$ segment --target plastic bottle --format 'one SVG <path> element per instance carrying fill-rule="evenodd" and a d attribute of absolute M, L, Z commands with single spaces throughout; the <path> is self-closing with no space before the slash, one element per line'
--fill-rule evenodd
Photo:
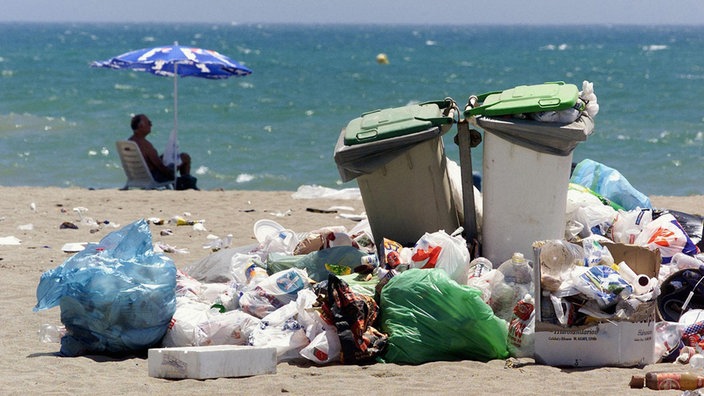
<path fill-rule="evenodd" d="M 489 259 L 482 257 L 477 257 L 470 262 L 469 267 L 469 278 L 479 278 L 481 277 L 493 269 L 493 265 Z"/>
<path fill-rule="evenodd" d="M 516 303 L 527 294 L 533 295 L 533 270 L 529 261 L 524 258 L 523 254 L 519 253 L 514 253 L 511 259 L 506 261 L 499 266 L 497 270 L 503 275 L 503 282 L 499 282 L 494 285 L 491 298 L 492 302 L 491 306 L 497 316 L 506 320 L 510 320 L 513 313 L 513 309 Z"/>
<path fill-rule="evenodd" d="M 649 372 L 644 375 L 633 375 L 630 382 L 630 388 L 641 388 L 646 387 L 653 390 L 694 390 L 704 387 L 704 376 L 700 376 L 689 372 L 676 373 L 668 372 Z"/>
<path fill-rule="evenodd" d="M 664 362 L 671 362 L 675 360 L 679 352 L 680 348 L 684 346 L 682 339 L 683 330 L 679 324 L 675 322 L 662 321 L 655 324 L 655 342 L 654 349 L 655 357 L 662 360 Z"/>
<path fill-rule="evenodd" d="M 39 337 L 41 342 L 48 343 L 59 343 L 61 339 L 66 332 L 65 326 L 62 325 L 60 326 L 49 324 L 43 324 L 38 331 Z"/>

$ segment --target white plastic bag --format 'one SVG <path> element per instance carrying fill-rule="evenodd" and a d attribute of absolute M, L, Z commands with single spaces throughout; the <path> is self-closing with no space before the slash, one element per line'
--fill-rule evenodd
<path fill-rule="evenodd" d="M 298 358 L 303 348 L 309 345 L 311 339 L 323 331 L 322 322 L 317 313 L 313 309 L 313 304 L 316 300 L 316 294 L 307 289 L 300 292 L 297 298 L 261 319 L 261 326 L 252 333 L 250 345 L 274 347 L 277 349 L 278 362 Z"/>
<path fill-rule="evenodd" d="M 649 209 L 643 209 L 638 208 L 629 211 L 619 210 L 617 216 L 614 221 L 611 231 L 607 236 L 615 242 L 629 244 L 634 244 L 636 239 L 648 223 L 652 222 L 652 211 Z"/>
<path fill-rule="evenodd" d="M 256 317 L 261 318 L 270 314 L 281 307 L 293 301 L 297 298 L 299 292 L 310 286 L 310 281 L 305 270 L 294 268 L 280 271 L 262 280 L 252 289 L 244 291 L 240 297 L 239 302 L 240 307 L 246 312 Z"/>
<path fill-rule="evenodd" d="M 663 264 L 669 264 L 674 255 L 681 252 L 690 255 L 698 254 L 698 249 L 673 215 L 669 213 L 660 216 L 646 225 L 642 232 L 639 234 L 634 243 L 641 246 L 645 246 L 652 250 L 659 250 L 660 252 Z"/>
<path fill-rule="evenodd" d="M 206 319 L 202 321 L 197 325 L 204 338 L 199 341 L 198 345 L 245 345 L 249 342 L 249 338 L 253 331 L 259 326 L 260 320 L 251 315 L 239 310 L 228 311 L 221 313 L 213 309 L 208 311 Z"/>
<path fill-rule="evenodd" d="M 567 196 L 566 218 L 568 226 L 566 232 L 565 239 L 570 240 L 575 240 L 577 236 L 584 238 L 594 234 L 601 235 L 605 235 L 614 223 L 618 213 L 610 206 L 605 204 L 597 197 L 584 187 L 574 183 L 570 183 Z"/>
<path fill-rule="evenodd" d="M 263 267 L 262 262 L 258 255 L 246 253 L 256 246 L 253 246 L 234 249 L 226 249 L 220 250 L 207 256 L 192 266 L 186 268 L 184 272 L 193 278 L 201 282 L 224 283 L 234 281 L 242 285 L 246 284 L 245 270 L 251 262 L 255 262 Z"/>
<path fill-rule="evenodd" d="M 454 161 L 449 159 L 447 161 L 447 169 L 452 195 L 454 202 L 459 203 L 463 203 L 462 178 L 461 166 Z M 482 195 L 478 188 L 473 185 L 474 202 L 475 212 L 475 218 L 478 234 L 481 234 L 483 215 L 483 202 Z M 464 209 L 463 205 L 458 205 L 458 210 L 460 224 L 464 224 Z"/>
<path fill-rule="evenodd" d="M 296 303 L 292 301 L 288 304 L 263 317 L 258 328 L 253 331 L 250 342 L 251 345 L 261 347 L 275 347 L 277 351 L 277 361 L 279 362 L 294 359 L 298 357 L 301 349 L 309 344 L 309 339 L 306 337 L 305 330 L 296 319 L 297 311 Z"/>
<path fill-rule="evenodd" d="M 202 345 L 205 341 L 207 337 L 199 326 L 199 324 L 207 319 L 208 313 L 210 306 L 206 303 L 194 301 L 186 297 L 177 297 L 177 306 L 169 326 L 162 340 L 163 347 L 174 347 L 195 346 Z"/>
<path fill-rule="evenodd" d="M 413 248 L 412 267 L 417 268 L 437 268 L 441 269 L 448 274 L 450 278 L 461 284 L 466 284 L 470 259 L 470 255 L 466 245 L 466 241 L 460 236 L 450 236 L 443 230 L 432 233 L 427 233 L 422 236 Z"/>
<path fill-rule="evenodd" d="M 326 364 L 334 361 L 338 361 L 341 349 L 340 341 L 336 329 L 332 326 L 317 334 L 309 344 L 300 351 L 300 354 L 307 359 L 319 364 Z"/>

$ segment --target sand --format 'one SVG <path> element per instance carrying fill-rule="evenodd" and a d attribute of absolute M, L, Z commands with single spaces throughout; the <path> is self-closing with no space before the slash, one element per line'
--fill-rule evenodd
<path fill-rule="evenodd" d="M 21 241 L 19 245 L 0 245 L 0 320 L 2 327 L 0 350 L 3 362 L 0 366 L 0 393 L 7 395 L 32 394 L 282 394 L 302 395 L 327 394 L 502 394 L 520 395 L 549 394 L 591 395 L 596 394 L 643 394 L 651 391 L 629 389 L 628 383 L 632 375 L 654 370 L 688 371 L 688 366 L 666 363 L 634 368 L 617 368 L 613 367 L 568 369 L 535 364 L 531 359 L 522 359 L 513 367 L 507 367 L 504 360 L 480 361 L 436 362 L 419 365 L 374 364 L 367 366 L 334 365 L 321 367 L 310 364 L 279 363 L 276 374 L 241 378 L 224 378 L 212 380 L 168 380 L 149 377 L 146 357 L 116 358 L 93 356 L 69 358 L 56 356 L 61 346 L 57 343 L 42 343 L 37 332 L 42 324 L 60 325 L 60 307 L 35 313 L 32 309 L 36 303 L 36 287 L 42 273 L 63 263 L 71 255 L 61 250 L 66 243 L 96 242 L 113 230 L 110 225 L 124 226 L 138 219 L 155 217 L 167 220 L 176 215 L 204 221 L 205 231 L 196 231 L 191 226 L 152 225 L 153 240 L 180 249 L 187 249 L 189 253 L 170 253 L 178 268 L 185 268 L 211 253 L 203 247 L 209 234 L 220 236 L 232 234 L 234 247 L 257 243 L 251 228 L 258 219 L 272 219 L 297 232 L 310 231 L 324 226 L 341 225 L 351 229 L 356 223 L 332 213 L 313 213 L 305 208 L 326 209 L 335 205 L 351 206 L 355 215 L 364 211 L 362 200 L 292 199 L 292 192 L 87 190 L 70 188 L 52 188 L 0 187 L 0 238 L 14 236 Z M 704 214 L 704 196 L 684 197 L 651 197 L 654 206 L 694 214 Z M 111 224 L 94 233 L 80 223 L 76 207 L 88 208 L 84 215 Z M 64 221 L 79 225 L 79 229 L 59 229 Z M 161 236 L 159 231 L 170 227 L 174 235 Z M 680 394 L 680 391 L 663 391 L 658 394 Z"/>

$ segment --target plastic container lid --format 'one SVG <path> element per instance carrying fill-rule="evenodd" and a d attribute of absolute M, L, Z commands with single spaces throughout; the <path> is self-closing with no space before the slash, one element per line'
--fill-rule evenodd
<path fill-rule="evenodd" d="M 502 91 L 489 92 L 478 96 L 479 106 L 465 110 L 465 117 L 481 115 L 481 116 L 495 116 L 537 112 L 551 110 L 563 110 L 573 107 L 576 103 L 579 95 L 579 91 L 576 85 L 564 83 L 560 81 L 534 85 L 524 85 Z"/>
<path fill-rule="evenodd" d="M 253 228 L 254 234 L 259 243 L 263 243 L 269 235 L 274 235 L 279 233 L 285 230 L 285 227 L 276 222 L 272 220 L 266 219 L 262 219 L 255 222 Z"/>
<path fill-rule="evenodd" d="M 359 117 L 350 121 L 344 130 L 344 144 L 353 145 L 387 139 L 423 131 L 441 125 L 450 125 L 454 122 L 451 117 L 443 115 L 440 105 L 447 107 L 447 102 L 442 101 L 438 102 L 428 102 L 400 107 L 377 110 L 366 113 Z"/>

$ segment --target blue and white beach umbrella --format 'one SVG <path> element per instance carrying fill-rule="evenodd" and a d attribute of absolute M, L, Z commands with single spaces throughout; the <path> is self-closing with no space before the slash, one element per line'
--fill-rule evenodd
<path fill-rule="evenodd" d="M 211 79 L 223 79 L 231 77 L 247 76 L 253 71 L 217 51 L 178 45 L 176 42 L 174 45 L 142 49 L 128 52 L 105 61 L 96 61 L 91 64 L 92 67 L 102 67 L 116 69 L 124 69 L 147 72 L 161 76 L 174 77 L 174 129 L 169 140 L 171 144 L 177 145 L 178 113 L 178 85 L 176 76 L 186 77 L 190 76 Z M 166 162 L 167 152 L 164 156 Z"/>

